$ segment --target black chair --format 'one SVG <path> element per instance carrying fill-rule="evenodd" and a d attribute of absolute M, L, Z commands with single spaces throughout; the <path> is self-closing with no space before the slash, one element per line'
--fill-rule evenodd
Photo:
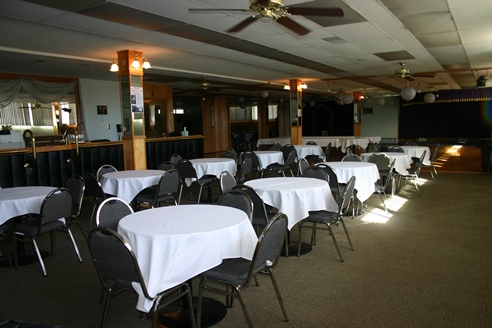
<path fill-rule="evenodd" d="M 401 180 L 403 180 L 405 184 L 407 180 L 412 180 L 414 183 L 415 189 L 416 189 L 420 196 L 421 192 L 421 191 L 418 186 L 417 181 L 419 179 L 420 171 L 422 166 L 423 158 L 425 157 L 426 151 L 424 151 L 419 159 L 419 160 L 415 166 L 415 167 L 408 169 L 406 174 L 398 174 L 397 178 L 398 180 L 398 187 L 400 188 L 401 184 Z"/>
<path fill-rule="evenodd" d="M 231 148 L 226 152 L 224 153 L 223 158 L 228 158 L 233 159 L 236 163 L 237 165 L 238 161 L 238 156 L 236 151 L 232 148 Z"/>
<path fill-rule="evenodd" d="M 241 294 L 241 290 L 249 285 L 257 273 L 265 274 L 270 276 L 285 322 L 289 320 L 286 312 L 284 306 L 280 291 L 273 275 L 272 268 L 277 264 L 280 253 L 282 249 L 287 229 L 287 217 L 284 213 L 279 213 L 271 220 L 260 235 L 252 260 L 241 258 L 226 259 L 219 265 L 211 269 L 204 272 L 200 275 L 199 290 L 197 306 L 197 326 L 200 327 L 201 322 L 202 304 L 203 294 L 205 290 L 211 292 L 226 295 L 229 301 L 227 305 L 231 306 L 231 301 L 233 297 L 237 298 L 241 306 L 244 316 L 249 327 L 253 327 L 250 316 Z M 225 285 L 226 289 L 218 288 L 216 284 Z"/>
<path fill-rule="evenodd" d="M 440 148 L 440 144 L 437 144 L 437 145 L 430 159 L 430 163 L 431 164 L 427 165 L 423 163 L 420 165 L 423 167 L 429 167 L 430 172 L 433 179 L 435 178 L 434 175 L 437 176 L 437 172 L 436 168 L 434 164 L 436 160 L 439 153 Z"/>
<path fill-rule="evenodd" d="M 217 200 L 216 205 L 227 206 L 236 208 L 244 211 L 247 215 L 250 221 L 252 221 L 253 211 L 253 203 L 250 197 L 246 193 L 241 190 L 233 189 L 228 191 L 221 195 L 219 199 Z"/>
<path fill-rule="evenodd" d="M 318 144 L 314 141 L 309 141 L 305 144 L 308 145 L 316 145 Z"/>
<path fill-rule="evenodd" d="M 220 176 L 219 178 L 221 191 L 224 193 L 234 188 L 237 184 L 235 177 L 229 172 L 227 171 L 223 171 Z"/>
<path fill-rule="evenodd" d="M 298 169 L 297 176 L 303 176 L 304 172 L 311 167 L 307 159 L 305 158 L 300 158 L 297 163 L 298 165 Z"/>
<path fill-rule="evenodd" d="M 382 178 L 381 184 L 384 184 L 390 172 L 390 168 L 392 165 L 391 160 L 388 155 L 387 155 L 383 153 L 374 153 L 369 157 L 368 162 L 375 164 L 377 166 L 380 176 L 381 180 Z"/>
<path fill-rule="evenodd" d="M 170 161 L 165 161 L 160 164 L 159 165 L 157 169 L 165 171 L 172 170 L 176 169 L 176 165 L 175 165 Z"/>
<path fill-rule="evenodd" d="M 82 207 L 85 189 L 85 182 L 83 178 L 79 175 L 75 175 L 70 177 L 67 182 L 65 186 L 71 194 L 73 203 L 72 212 L 72 223 L 75 222 L 79 227 L 85 239 L 86 239 L 86 233 L 80 224 L 79 219 Z"/>
<path fill-rule="evenodd" d="M 356 154 L 348 154 L 344 156 L 341 161 L 343 162 L 347 161 L 358 162 L 363 162 L 360 156 Z"/>
<path fill-rule="evenodd" d="M 72 197 L 69 190 L 65 188 L 57 188 L 49 193 L 43 200 L 39 214 L 32 214 L 32 220 L 16 225 L 14 229 L 16 236 L 23 236 L 31 239 L 44 275 L 45 277 L 47 273 L 36 239 L 40 236 L 46 233 L 50 233 L 51 249 L 51 255 L 54 255 L 54 232 L 61 229 L 70 239 L 79 260 L 82 264 L 82 259 L 78 248 L 70 229 L 70 220 L 72 216 L 72 208 L 73 204 Z M 15 260 L 16 269 L 18 265 L 18 260 L 16 255 Z"/>
<path fill-rule="evenodd" d="M 178 165 L 179 161 L 183 160 L 182 159 L 182 157 L 178 154 L 173 154 L 170 159 L 170 161 L 176 168 Z"/>
<path fill-rule="evenodd" d="M 201 198 L 202 190 L 204 186 L 209 186 L 210 199 L 213 201 L 212 188 L 212 184 L 216 177 L 212 175 L 205 175 L 198 179 L 197 174 L 195 169 L 190 161 L 186 159 L 183 159 L 178 162 L 178 170 L 181 181 L 180 191 L 179 193 L 178 204 L 182 203 L 181 202 L 182 193 L 184 185 L 187 185 L 186 179 L 193 179 L 189 187 L 191 195 L 191 187 L 194 183 L 199 185 L 199 192 L 197 202 L 199 205 Z"/>
<path fill-rule="evenodd" d="M 314 178 L 320 179 L 328 182 L 329 181 L 329 177 L 326 171 L 321 167 L 317 166 L 314 166 L 309 168 L 304 172 L 303 177 Z"/>
<path fill-rule="evenodd" d="M 315 166 L 321 168 L 328 174 L 329 180 L 330 189 L 332 193 L 336 200 L 339 200 L 341 192 L 340 193 L 340 188 L 345 186 L 346 185 L 338 182 L 338 178 L 336 173 L 329 165 L 325 163 L 322 163 Z"/>
<path fill-rule="evenodd" d="M 4 241 L 3 242 L 5 246 L 5 250 L 6 254 L 9 264 L 10 267 L 13 267 L 14 265 L 12 258 L 12 254 L 16 255 L 16 251 L 15 242 L 13 243 L 14 245 L 13 249 L 11 252 L 11 247 L 13 234 L 13 230 L 14 224 L 12 218 L 1 225 L 0 226 L 0 241 Z"/>
<path fill-rule="evenodd" d="M 105 173 L 116 172 L 118 171 L 115 167 L 109 164 L 104 164 L 98 169 L 96 174 L 97 180 L 98 181 L 100 181 L 102 177 Z"/>
<path fill-rule="evenodd" d="M 282 147 L 282 151 L 284 160 L 284 162 L 288 160 L 287 159 L 292 151 L 293 150 L 295 150 L 295 148 L 294 146 L 290 144 L 286 144 L 286 145 Z"/>
<path fill-rule="evenodd" d="M 388 152 L 394 152 L 403 153 L 405 152 L 404 149 L 399 146 L 391 146 L 388 148 Z"/>
<path fill-rule="evenodd" d="M 99 278 L 102 285 L 106 292 L 106 298 L 100 326 L 101 328 L 105 327 L 112 298 L 124 291 L 136 292 L 131 284 L 138 283 L 143 294 L 147 299 L 153 301 L 153 308 L 150 313 L 152 314 L 152 327 L 158 327 L 157 319 L 160 308 L 166 306 L 183 297 L 187 296 L 188 303 L 192 306 L 192 299 L 190 289 L 188 283 L 181 283 L 167 290 L 161 292 L 155 296 L 150 296 L 147 290 L 146 283 L 142 276 L 138 262 L 132 249 L 126 240 L 113 230 L 105 227 L 99 227 L 94 229 L 89 233 L 88 240 L 89 249 Z M 193 311 L 190 311 L 190 315 L 191 327 L 195 327 L 195 320 Z"/>
<path fill-rule="evenodd" d="M 341 262 L 345 261 L 344 260 L 339 248 L 337 241 L 331 226 L 333 224 L 337 224 L 341 222 L 348 240 L 351 250 L 355 249 L 354 248 L 344 221 L 343 218 L 347 211 L 354 191 L 355 181 L 355 177 L 352 177 L 348 182 L 342 192 L 340 200 L 338 203 L 338 212 L 333 212 L 325 210 L 317 211 L 310 211 L 309 216 L 301 221 L 299 225 L 299 240 L 301 242 L 302 228 L 305 223 L 308 222 L 319 224 L 324 224 L 328 227 L 329 233 L 332 237 L 333 241 L 338 253 Z M 301 244 L 299 241 L 298 253 L 297 255 L 300 256 L 301 248 Z"/>
<path fill-rule="evenodd" d="M 96 211 L 102 201 L 103 201 L 107 198 L 100 184 L 97 179 L 94 175 L 90 173 L 86 173 L 84 176 L 85 190 L 91 201 L 93 205 L 93 207 L 90 219 L 88 230 L 89 232 L 92 228 L 93 224 L 95 221 L 95 217 Z"/>
<path fill-rule="evenodd" d="M 105 199 L 98 208 L 96 215 L 96 226 L 98 227 L 103 226 L 112 229 L 116 231 L 118 226 L 119 221 L 124 217 L 134 212 L 130 205 L 123 200 L 115 197 Z"/>
<path fill-rule="evenodd" d="M 244 163 L 244 161 L 247 157 L 251 157 L 252 161 L 251 168 L 251 172 L 257 172 L 257 173 L 260 178 L 262 177 L 262 170 L 261 170 L 258 157 L 254 151 L 246 151 L 241 154 L 241 163 Z"/>
<path fill-rule="evenodd" d="M 394 172 L 393 168 L 395 161 L 394 159 L 392 163 L 391 163 L 389 171 L 385 179 L 381 179 L 381 181 L 375 183 L 375 193 L 378 193 L 380 197 L 383 204 L 384 210 L 385 208 L 386 213 L 388 213 L 388 206 L 386 206 L 387 197 L 386 193 L 387 187 L 388 187 L 390 182 L 394 180 L 393 179 Z"/>
<path fill-rule="evenodd" d="M 323 162 L 327 162 L 329 158 L 331 153 L 332 144 L 331 142 L 329 143 L 328 144 L 325 149 L 323 160 Z"/>
<path fill-rule="evenodd" d="M 236 180 L 240 183 L 243 183 L 250 175 L 252 173 L 253 159 L 251 156 L 247 156 L 242 162 L 242 163 L 237 174 Z"/>
<path fill-rule="evenodd" d="M 296 157 L 297 157 L 296 149 L 294 147 L 290 152 L 287 158 L 284 163 L 285 164 L 275 163 L 269 164 L 263 171 L 264 173 L 268 172 L 272 172 L 285 177 L 285 173 L 286 171 L 290 171 L 291 176 L 294 176 L 292 169 L 293 164 L 294 165 Z"/>
<path fill-rule="evenodd" d="M 180 178 L 177 170 L 171 169 L 163 173 L 160 178 L 158 184 L 146 188 L 137 194 L 134 201 L 135 207 L 137 211 L 141 209 L 142 205 L 145 205 L 151 208 L 159 207 L 163 202 L 170 202 L 174 203 L 174 206 L 178 204 L 174 196 L 178 193 L 180 182 Z"/>
<path fill-rule="evenodd" d="M 271 212 L 272 207 L 267 207 L 260 195 L 256 192 L 253 188 L 246 185 L 238 185 L 233 188 L 233 190 L 241 190 L 249 196 L 253 203 L 252 223 L 256 228 L 265 226 L 268 224 L 275 214 Z"/>

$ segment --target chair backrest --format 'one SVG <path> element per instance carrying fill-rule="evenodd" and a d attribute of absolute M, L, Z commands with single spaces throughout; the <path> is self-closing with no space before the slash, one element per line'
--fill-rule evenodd
<path fill-rule="evenodd" d="M 440 147 L 440 143 L 438 143 L 434 151 L 430 160 L 431 163 L 433 163 L 436 159 L 439 152 Z"/>
<path fill-rule="evenodd" d="M 40 234 L 42 225 L 64 218 L 69 219 L 72 215 L 73 200 L 69 190 L 65 188 L 57 188 L 49 193 L 45 198 L 42 203 L 40 211 L 40 219 L 38 227 L 38 235 Z"/>
<path fill-rule="evenodd" d="M 409 142 L 405 142 L 404 145 L 405 146 L 418 146 L 418 145 L 417 143 L 408 141 Z"/>
<path fill-rule="evenodd" d="M 103 164 L 97 171 L 96 176 L 98 181 L 100 181 L 102 177 L 105 173 L 116 172 L 118 171 L 115 167 L 109 164 Z"/>
<path fill-rule="evenodd" d="M 396 152 L 403 153 L 405 152 L 404 149 L 399 146 L 391 146 L 388 148 L 388 152 Z"/>
<path fill-rule="evenodd" d="M 175 166 L 176 168 L 178 164 L 178 163 L 182 158 L 179 154 L 173 154 L 170 159 L 170 160 Z"/>
<path fill-rule="evenodd" d="M 304 172 L 303 177 L 315 178 L 323 180 L 329 182 L 329 177 L 327 173 L 322 167 L 314 166 L 312 167 L 311 167 Z"/>
<path fill-rule="evenodd" d="M 292 148 L 289 153 L 285 161 L 285 166 L 289 167 L 293 165 L 297 156 L 297 152 L 295 148 Z"/>
<path fill-rule="evenodd" d="M 339 214 L 346 214 L 349 208 L 350 202 L 353 195 L 355 184 L 356 179 L 353 175 L 346 184 L 341 192 L 341 194 L 339 206 Z"/>
<path fill-rule="evenodd" d="M 369 141 L 367 148 L 367 152 L 378 152 L 379 148 L 379 147 L 378 143 L 370 142 Z"/>
<path fill-rule="evenodd" d="M 197 179 L 197 174 L 195 169 L 192 163 L 187 159 L 181 159 L 177 164 L 177 169 L 179 173 L 181 180 L 183 180 L 186 178 L 192 178 Z"/>
<path fill-rule="evenodd" d="M 226 158 L 228 158 L 233 159 L 237 164 L 238 160 L 237 153 L 235 151 L 231 151 L 231 149 L 230 149 L 221 157 Z"/>
<path fill-rule="evenodd" d="M 340 189 L 337 175 L 335 171 L 328 165 L 324 163 L 320 163 L 322 164 L 317 164 L 316 167 L 320 167 L 328 174 L 329 180 L 330 190 L 331 188 L 332 193 L 339 197 L 340 193 Z"/>
<path fill-rule="evenodd" d="M 252 171 L 259 171 L 260 169 L 259 159 L 257 155 L 252 151 L 246 151 L 241 154 L 241 165 L 247 157 L 251 157 L 252 161 Z"/>
<path fill-rule="evenodd" d="M 265 227 L 259 237 L 248 275 L 247 281 L 249 281 L 253 275 L 259 272 L 269 263 L 270 268 L 276 265 L 282 249 L 286 237 L 288 222 L 287 216 L 282 213 L 277 213 Z"/>
<path fill-rule="evenodd" d="M 362 161 L 361 157 L 356 154 L 348 154 L 344 156 L 341 161 L 343 162 L 347 161 L 358 162 L 362 162 Z"/>
<path fill-rule="evenodd" d="M 264 221 L 262 225 L 266 225 L 269 221 L 269 217 L 267 213 L 266 207 L 261 197 L 252 187 L 245 185 L 238 185 L 233 188 L 233 190 L 241 190 L 249 196 L 252 201 L 253 205 L 253 212 L 252 216 L 254 222 L 261 223 L 259 222 Z"/>
<path fill-rule="evenodd" d="M 329 159 L 331 151 L 332 145 L 332 144 L 333 143 L 329 142 L 325 149 L 324 156 L 324 160 L 327 161 Z"/>
<path fill-rule="evenodd" d="M 133 210 L 128 203 L 123 200 L 116 197 L 111 197 L 104 200 L 99 206 L 97 210 L 96 217 L 96 225 L 97 227 L 101 226 L 110 228 L 116 231 L 118 226 L 119 221 L 124 217 L 128 215 L 133 213 Z"/>
<path fill-rule="evenodd" d="M 368 162 L 373 163 L 377 166 L 379 171 L 387 171 L 389 168 L 391 164 L 391 160 L 390 159 L 386 154 L 382 153 L 374 153 L 369 157 Z"/>
<path fill-rule="evenodd" d="M 71 194 L 73 203 L 73 215 L 78 216 L 80 213 L 82 206 L 85 188 L 85 183 L 83 178 L 79 175 L 74 175 L 68 179 L 65 186 Z"/>
<path fill-rule="evenodd" d="M 90 173 L 86 173 L 84 176 L 85 188 L 85 190 L 93 203 L 95 204 L 105 199 L 106 197 L 104 192 L 100 184 L 97 179 L 94 175 Z"/>
<path fill-rule="evenodd" d="M 287 161 L 287 159 L 290 154 L 293 148 L 295 151 L 295 147 L 294 146 L 290 144 L 286 144 L 282 149 L 283 157 L 284 157 L 284 161 Z"/>
<path fill-rule="evenodd" d="M 175 165 L 170 161 L 164 161 L 159 165 L 157 169 L 160 170 L 166 171 L 176 169 L 176 165 Z"/>
<path fill-rule="evenodd" d="M 177 193 L 179 189 L 180 179 L 179 175 L 177 170 L 173 169 L 164 172 L 161 176 L 158 185 L 157 197 L 165 195 L 169 195 Z"/>
<path fill-rule="evenodd" d="M 139 283 L 145 297 L 149 299 L 153 299 L 149 295 L 137 261 L 134 253 L 128 242 L 114 230 L 106 227 L 97 227 L 89 232 L 87 242 L 97 273 L 104 288 L 110 289 L 112 284 L 116 284 L 119 286 L 129 290 L 133 290 L 132 283 Z"/>
<path fill-rule="evenodd" d="M 235 177 L 229 172 L 227 171 L 223 171 L 220 175 L 219 180 L 222 193 L 224 193 L 234 188 L 237 184 Z"/>
<path fill-rule="evenodd" d="M 298 160 L 298 176 L 303 176 L 305 171 L 309 169 L 310 167 L 310 165 L 308 161 L 303 157 Z"/>
<path fill-rule="evenodd" d="M 239 181 L 243 181 L 251 174 L 253 165 L 253 159 L 251 156 L 247 156 L 242 162 L 242 165 L 241 165 L 238 177 Z"/>
<path fill-rule="evenodd" d="M 318 144 L 314 141 L 309 141 L 305 144 L 308 145 L 316 145 Z"/>
<path fill-rule="evenodd" d="M 276 142 L 272 145 L 271 149 L 274 150 L 278 151 L 282 151 L 282 147 L 280 143 Z"/>
<path fill-rule="evenodd" d="M 425 157 L 427 151 L 425 150 L 421 155 L 419 160 L 415 167 L 414 173 L 418 176 L 419 176 L 421 167 L 422 167 L 424 157 Z"/>
<path fill-rule="evenodd" d="M 250 197 L 244 192 L 241 190 L 233 189 L 221 195 L 217 201 L 217 205 L 233 207 L 239 209 L 243 211 L 247 214 L 250 221 L 252 221 L 253 209 L 253 203 Z"/>

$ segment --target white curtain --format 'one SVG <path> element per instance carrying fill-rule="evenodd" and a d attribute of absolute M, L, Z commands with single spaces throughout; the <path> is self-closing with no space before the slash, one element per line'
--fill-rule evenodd
<path fill-rule="evenodd" d="M 15 80 L 0 79 L 0 107 L 5 107 L 16 100 L 20 92 L 24 91 L 30 95 L 35 100 L 44 104 L 58 102 L 64 100 L 66 95 L 72 91 L 76 82 L 74 81 L 66 83 L 46 82 L 23 76 Z"/>

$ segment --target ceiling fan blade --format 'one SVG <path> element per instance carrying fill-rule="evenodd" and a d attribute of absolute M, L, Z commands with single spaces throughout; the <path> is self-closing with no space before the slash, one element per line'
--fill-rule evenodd
<path fill-rule="evenodd" d="M 204 8 L 205 9 L 197 8 L 192 8 L 188 9 L 189 14 L 190 13 L 197 13 L 204 12 L 202 13 L 209 12 L 243 12 L 250 13 L 253 12 L 249 9 L 223 9 L 217 8 L 212 9 Z"/>
<path fill-rule="evenodd" d="M 435 78 L 436 76 L 436 74 L 432 73 L 415 73 L 417 74 L 412 74 L 413 77 L 432 78 Z"/>
<path fill-rule="evenodd" d="M 225 32 L 232 33 L 238 32 L 242 30 L 253 23 L 258 19 L 258 17 L 252 16 L 248 18 L 233 26 Z"/>
<path fill-rule="evenodd" d="M 309 30 L 288 17 L 281 17 L 276 20 L 276 21 L 283 26 L 289 29 L 299 35 L 305 35 L 307 34 L 311 31 Z"/>
<path fill-rule="evenodd" d="M 293 15 L 312 16 L 317 16 L 338 17 L 344 17 L 344 13 L 342 9 L 340 8 L 303 8 L 289 7 L 287 11 L 291 14 Z"/>

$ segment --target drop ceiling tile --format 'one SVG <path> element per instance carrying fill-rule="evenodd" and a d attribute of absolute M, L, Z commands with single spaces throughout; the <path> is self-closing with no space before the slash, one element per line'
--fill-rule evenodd
<path fill-rule="evenodd" d="M 410 6 L 408 0 L 380 0 L 396 17 L 402 17 L 406 16 L 422 14 L 432 12 L 441 12 L 448 11 L 448 7 L 445 0 L 435 0 L 431 1 L 425 0 L 412 0 L 411 4 Z"/>
<path fill-rule="evenodd" d="M 417 38 L 422 44 L 426 48 L 433 48 L 453 46 L 458 45 L 462 45 L 458 33 L 455 31 L 450 31 L 448 32 L 433 33 L 422 35 L 418 35 Z"/>
<path fill-rule="evenodd" d="M 415 16 L 411 16 L 401 17 L 400 19 L 403 24 L 409 31 L 415 35 L 423 35 L 433 33 L 454 31 L 456 28 L 453 21 L 451 15 L 447 12 L 442 13 L 432 13 L 419 15 Z"/>

